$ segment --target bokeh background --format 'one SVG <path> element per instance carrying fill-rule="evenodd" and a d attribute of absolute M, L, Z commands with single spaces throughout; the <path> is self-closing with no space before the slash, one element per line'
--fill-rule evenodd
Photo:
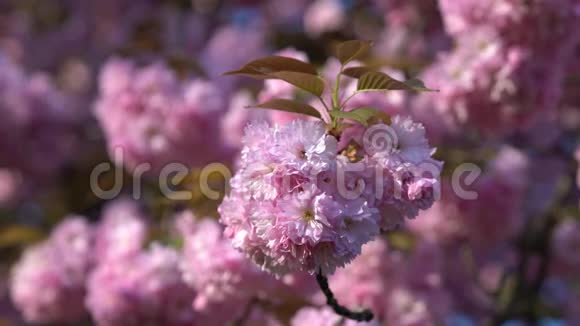
<path fill-rule="evenodd" d="M 223 325 L 333 324 L 341 321 L 324 309 L 315 283 L 304 274 L 277 281 L 252 269 L 219 235 L 217 207 L 221 199 L 207 199 L 198 188 L 201 169 L 209 163 L 220 162 L 234 170 L 245 123 L 259 119 L 281 124 L 298 117 L 244 107 L 276 97 L 304 96 L 284 86 L 221 75 L 257 57 L 278 53 L 314 63 L 325 77 L 337 72 L 337 61 L 331 58 L 335 45 L 350 39 L 372 40 L 375 46 L 364 62 L 403 79 L 417 77 L 439 92 L 374 94 L 358 98 L 357 106 L 372 106 L 389 114 L 409 115 L 426 125 L 430 143 L 437 148 L 436 158 L 445 162 L 442 199 L 405 226 L 366 246 L 361 257 L 329 280 L 340 301 L 353 308 L 371 307 L 384 325 L 580 325 L 580 215 L 579 211 L 580 107 L 580 3 L 576 0 L 316 0 L 230 1 L 208 0 L 0 0 L 0 325 Z M 163 196 L 156 181 L 163 165 L 178 161 L 192 168 L 186 180 L 172 187 L 191 190 L 191 200 L 170 200 Z M 108 162 L 121 168 L 103 173 L 97 181 L 106 189 L 123 180 L 122 192 L 113 199 L 101 199 L 90 188 L 90 174 L 97 165 Z M 474 182 L 452 175 L 467 163 L 483 172 Z M 124 263 L 102 270 L 109 248 L 127 255 Z M 468 201 L 451 190 L 454 182 L 479 195 Z M 152 168 L 137 179 L 133 176 L 140 163 L 149 163 Z M 213 176 L 209 183 L 223 194 L 224 178 Z M 141 198 L 134 201 L 133 180 L 141 180 Z M 213 280 L 190 281 L 191 274 L 216 276 Z M 148 282 L 163 285 L 143 290 Z M 121 147 L 123 159 L 112 154 Z"/>

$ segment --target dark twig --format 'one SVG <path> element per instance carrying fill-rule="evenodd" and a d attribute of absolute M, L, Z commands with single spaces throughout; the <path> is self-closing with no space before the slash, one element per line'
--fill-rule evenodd
<path fill-rule="evenodd" d="M 371 321 L 374 317 L 373 312 L 367 309 L 358 312 L 352 311 L 338 303 L 329 287 L 328 283 L 328 279 L 319 271 L 316 275 L 316 279 L 319 286 L 327 299 L 327 303 L 337 314 L 346 318 L 358 321 Z"/>

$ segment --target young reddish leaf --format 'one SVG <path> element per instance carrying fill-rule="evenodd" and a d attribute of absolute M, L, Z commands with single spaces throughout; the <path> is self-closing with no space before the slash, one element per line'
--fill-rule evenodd
<path fill-rule="evenodd" d="M 282 71 L 278 72 L 275 72 L 267 75 L 275 78 L 283 80 L 297 87 L 313 94 L 319 97 L 322 95 L 324 88 L 324 83 L 322 79 L 318 76 L 313 75 L 304 73 L 288 71 Z"/>
<path fill-rule="evenodd" d="M 313 107 L 309 105 L 304 103 L 286 99 L 273 99 L 266 102 L 258 104 L 257 105 L 248 107 L 249 108 L 254 108 L 271 109 L 307 115 L 315 117 L 320 119 L 321 117 L 320 113 Z"/>
<path fill-rule="evenodd" d="M 384 73 L 380 72 L 370 72 L 361 76 L 358 82 L 357 90 L 361 92 L 370 91 L 399 90 L 424 91 L 434 91 L 436 90 L 429 89 L 424 86 L 423 82 L 417 79 L 411 79 L 405 82 L 397 80 Z"/>
<path fill-rule="evenodd" d="M 342 74 L 357 79 L 361 77 L 365 74 L 369 72 L 371 72 L 376 71 L 368 67 L 360 66 L 356 66 L 358 67 L 353 67 L 347 68 L 343 70 Z"/>
<path fill-rule="evenodd" d="M 336 55 L 340 62 L 344 65 L 349 62 L 353 60 L 359 59 L 367 53 L 371 46 L 371 42 L 368 41 L 353 40 L 347 41 L 342 43 L 337 46 Z"/>
<path fill-rule="evenodd" d="M 330 113 L 332 117 L 336 118 L 340 118 L 353 120 L 358 122 L 367 127 L 369 120 L 373 117 L 378 114 L 378 111 L 374 109 L 366 107 L 359 108 L 349 111 L 331 111 Z"/>
<path fill-rule="evenodd" d="M 275 72 L 284 71 L 300 72 L 301 73 L 313 75 L 318 75 L 315 66 L 296 59 L 280 56 L 269 56 L 251 61 L 238 70 L 230 71 L 223 74 L 228 75 L 245 75 L 251 77 L 265 79 L 270 77 L 268 75 Z"/>

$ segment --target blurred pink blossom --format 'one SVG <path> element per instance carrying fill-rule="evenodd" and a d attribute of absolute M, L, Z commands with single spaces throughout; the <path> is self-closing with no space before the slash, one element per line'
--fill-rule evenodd
<path fill-rule="evenodd" d="M 106 326 L 157 324 L 181 326 L 190 325 L 195 319 L 192 304 L 196 293 L 185 284 L 178 267 L 179 258 L 178 253 L 172 249 L 159 246 L 154 244 L 151 248 L 127 259 L 112 261 L 106 264 L 99 265 L 92 273 L 87 285 L 88 291 L 86 304 L 97 325 Z"/>
<path fill-rule="evenodd" d="M 75 216 L 69 216 L 53 230 L 49 239 L 28 249 L 24 253 L 19 262 L 13 267 L 10 288 L 11 298 L 15 305 L 22 313 L 26 322 L 43 324 L 50 323 L 72 323 L 80 320 L 87 314 L 83 303 L 86 291 L 85 283 L 92 264 L 92 246 L 93 230 L 83 217 Z"/>

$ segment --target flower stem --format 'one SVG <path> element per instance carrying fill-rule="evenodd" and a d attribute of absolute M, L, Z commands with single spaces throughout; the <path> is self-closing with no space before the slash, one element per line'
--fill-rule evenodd
<path fill-rule="evenodd" d="M 341 65 L 341 68 L 337 76 L 335 81 L 335 85 L 332 96 L 333 108 L 333 110 L 340 110 L 339 96 L 340 80 L 343 68 Z"/>
<path fill-rule="evenodd" d="M 345 307 L 339 304 L 333 294 L 329 287 L 327 277 L 323 275 L 320 270 L 316 275 L 316 279 L 319 286 L 326 297 L 327 303 L 337 314 L 346 318 L 351 319 L 357 321 L 371 321 L 374 317 L 373 312 L 367 309 L 358 312 L 352 311 Z"/>
<path fill-rule="evenodd" d="M 344 108 L 348 102 L 349 101 L 355 96 L 359 93 L 355 91 L 355 92 L 350 95 L 340 106 L 342 108 Z"/>

